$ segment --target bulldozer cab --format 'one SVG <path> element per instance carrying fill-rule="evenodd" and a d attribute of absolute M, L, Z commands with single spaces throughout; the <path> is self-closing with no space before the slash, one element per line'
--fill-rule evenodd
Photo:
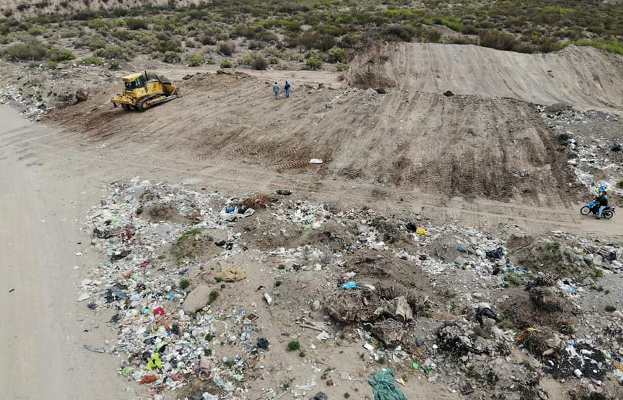
<path fill-rule="evenodd" d="M 124 82 L 126 91 L 132 91 L 136 89 L 141 88 L 145 86 L 147 81 L 145 74 L 141 73 L 139 74 L 135 74 L 129 75 L 123 78 Z"/>

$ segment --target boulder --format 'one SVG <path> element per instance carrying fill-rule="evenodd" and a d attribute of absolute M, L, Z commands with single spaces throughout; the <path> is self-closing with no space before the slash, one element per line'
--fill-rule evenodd
<path fill-rule="evenodd" d="M 183 304 L 183 308 L 184 312 L 188 314 L 192 314 L 202 309 L 209 303 L 211 290 L 210 286 L 202 284 L 190 292 L 186 298 Z"/>

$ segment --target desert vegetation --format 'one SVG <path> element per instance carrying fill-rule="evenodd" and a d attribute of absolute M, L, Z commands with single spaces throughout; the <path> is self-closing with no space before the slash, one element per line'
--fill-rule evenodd
<path fill-rule="evenodd" d="M 4 17 L 0 17 L 0 48 L 4 58 L 11 61 L 46 61 L 53 65 L 65 62 L 114 65 L 142 56 L 170 63 L 184 63 L 193 67 L 208 63 L 264 69 L 287 64 L 297 64 L 302 68 L 316 69 L 327 68 L 343 69 L 355 53 L 376 43 L 393 41 L 436 42 L 479 45 L 499 49 L 530 53 L 556 51 L 572 44 L 598 48 L 623 55 L 623 9 L 620 5 L 595 1 L 566 0 L 562 1 L 529 0 L 511 1 L 449 1 L 427 0 L 416 2 L 405 0 L 302 0 L 296 1 L 274 0 L 216 0 L 209 3 L 192 3 L 190 7 L 176 9 L 174 1 L 163 7 L 146 6 L 141 8 L 123 9 L 84 8 L 66 15 L 33 13 L 18 15 L 19 10 L 4 9 Z"/>

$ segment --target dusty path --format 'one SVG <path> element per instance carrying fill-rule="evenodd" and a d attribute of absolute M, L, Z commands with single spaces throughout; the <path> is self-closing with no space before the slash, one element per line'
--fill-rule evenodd
<path fill-rule="evenodd" d="M 96 262 L 97 256 L 90 254 L 88 235 L 80 231 L 80 220 L 85 208 L 99 197 L 98 185 L 92 185 L 88 175 L 75 175 L 69 171 L 42 168 L 36 155 L 25 148 L 22 152 L 3 144 L 0 159 L 0 180 L 2 187 L 0 198 L 0 270 L 2 277 L 0 285 L 0 306 L 3 311 L 0 336 L 3 345 L 0 351 L 0 386 L 3 399 L 19 400 L 136 399 L 133 391 L 126 391 L 126 384 L 116 377 L 116 360 L 106 355 L 87 351 L 83 345 L 100 345 L 115 336 L 102 321 L 104 316 L 95 320 L 87 312 L 86 303 L 77 303 L 77 286 L 82 270 Z M 1 107 L 0 112 L 0 136 L 3 140 L 25 132 L 45 134 L 45 130 L 24 121 L 11 110 Z"/>

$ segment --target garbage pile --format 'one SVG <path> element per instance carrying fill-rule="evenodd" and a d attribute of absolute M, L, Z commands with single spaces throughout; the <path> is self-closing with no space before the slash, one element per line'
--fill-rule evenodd
<path fill-rule="evenodd" d="M 623 179 L 623 144 L 620 134 L 623 124 L 618 115 L 600 111 L 578 111 L 569 106 L 560 104 L 546 107 L 542 106 L 536 106 L 545 123 L 554 133 L 559 144 L 567 149 L 568 164 L 573 168 L 579 182 L 590 189 L 599 181 L 607 183 L 610 190 L 620 196 L 623 195 L 623 190 L 619 184 Z"/>
<path fill-rule="evenodd" d="M 171 390 L 184 390 L 202 381 L 201 392 L 186 398 L 246 399 L 252 390 L 261 390 L 265 398 L 307 398 L 336 392 L 318 391 L 319 382 L 333 382 L 328 387 L 338 386 L 317 360 L 337 354 L 336 347 L 347 345 L 362 349 L 355 366 L 352 360 L 340 367 L 367 372 L 358 379 L 341 370 L 339 383 L 364 391 L 368 376 L 375 392 L 409 393 L 406 378 L 416 376 L 464 395 L 503 395 L 509 398 L 543 397 L 539 381 L 544 373 L 563 379 L 591 379 L 604 387 L 616 377 L 623 350 L 615 339 L 621 322 L 615 313 L 600 323 L 599 312 L 588 318 L 593 331 L 601 327 L 600 341 L 590 341 L 582 315 L 601 274 L 619 277 L 621 249 L 618 243 L 605 243 L 560 233 L 534 238 L 516 232 L 512 226 L 504 237 L 452 224 L 434 224 L 417 214 L 389 216 L 369 208 L 341 210 L 330 204 L 319 204 L 299 199 L 289 191 L 228 197 L 221 193 L 137 180 L 112 184 L 110 194 L 87 215 L 93 244 L 106 258 L 82 283 L 77 300 L 93 311 L 111 313 L 109 324 L 118 331 L 117 343 L 103 351 L 123 355 L 119 374 L 149 387 L 154 395 Z M 284 383 L 281 375 L 290 373 L 280 364 L 295 352 L 307 372 L 297 382 Z M 381 364 L 395 371 L 395 388 L 377 373 Z M 547 268 L 572 263 L 574 268 Z M 516 360 L 518 352 L 528 361 Z"/>
<path fill-rule="evenodd" d="M 22 91 L 14 86 L 8 86 L 0 89 L 0 104 L 8 104 L 16 106 L 20 109 L 25 117 L 32 120 L 39 121 L 49 110 L 46 104 L 41 97 L 35 98 L 29 96 L 25 97 Z"/>

